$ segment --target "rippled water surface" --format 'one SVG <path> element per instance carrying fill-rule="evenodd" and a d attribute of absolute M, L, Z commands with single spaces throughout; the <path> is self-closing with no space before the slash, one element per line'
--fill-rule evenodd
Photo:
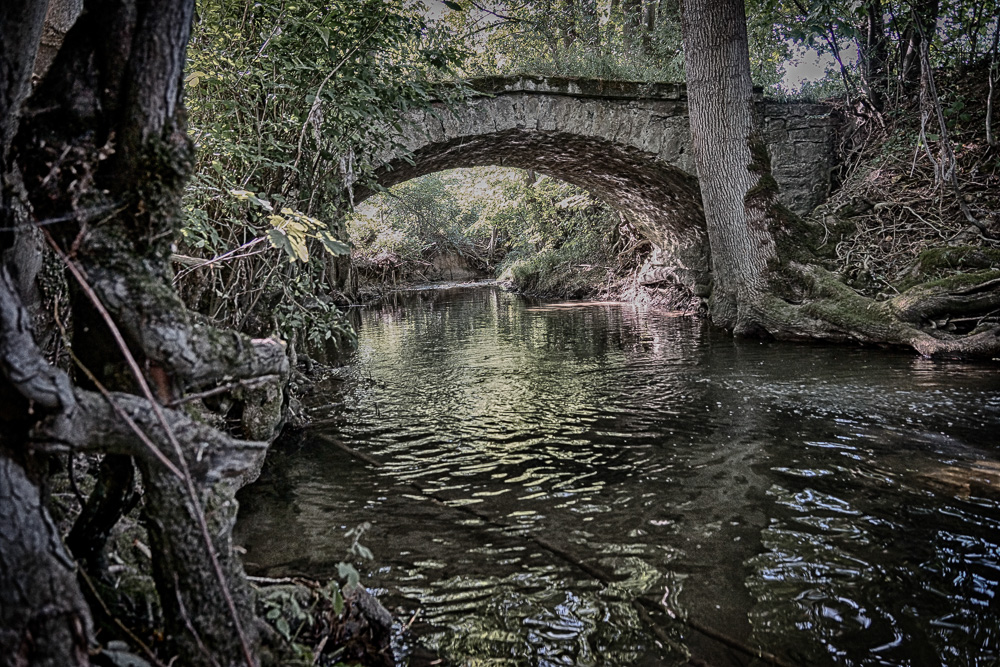
<path fill-rule="evenodd" d="M 273 451 L 260 481 L 243 491 L 238 533 L 252 574 L 331 576 L 351 545 L 346 530 L 369 521 L 361 542 L 375 557 L 360 567 L 366 582 L 403 625 L 395 648 L 403 662 L 432 652 L 451 664 L 625 665 L 682 664 L 690 657 L 715 665 L 747 664 L 736 651 L 694 629 L 700 627 L 776 654 L 792 665 L 1000 665 L 1000 368 L 995 364 L 933 362 L 890 351 L 735 340 L 697 321 L 641 311 L 627 305 L 532 303 L 491 288 L 414 292 L 362 312 L 361 347 L 340 381 L 324 382 L 308 400 L 316 427 Z M 644 619 L 632 601 L 639 598 L 666 604 L 679 621 L 655 611 Z M 379 460 L 380 468 L 353 457 L 324 436 Z M 612 573 L 613 582 L 603 583 L 572 560 Z"/>

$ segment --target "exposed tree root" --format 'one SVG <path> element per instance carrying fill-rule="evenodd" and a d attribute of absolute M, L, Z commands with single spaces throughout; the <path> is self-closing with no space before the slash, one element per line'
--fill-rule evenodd
<path fill-rule="evenodd" d="M 182 106 L 184 50 L 195 7 L 191 0 L 146 3 L 93 1 L 71 30 L 46 75 L 20 109 L 0 96 L 5 225 L 12 200 L 21 212 L 7 233 L 30 223 L 33 214 L 69 272 L 76 342 L 72 350 L 84 376 L 75 385 L 66 372 L 48 364 L 35 342 L 32 320 L 23 304 L 21 285 L 33 279 L 8 251 L 12 240 L 0 236 L 0 462 L 4 467 L 3 491 L 23 499 L 0 526 L 26 525 L 25 548 L 0 544 L 0 558 L 24 552 L 36 555 L 1 568 L 0 607 L 26 619 L 41 618 L 55 609 L 43 595 L 7 597 L 8 583 L 30 571 L 39 590 L 63 591 L 68 605 L 81 598 L 70 564 L 57 539 L 41 554 L 43 542 L 52 541 L 41 510 L 29 525 L 24 516 L 43 478 L 46 453 L 92 451 L 133 457 L 143 477 L 145 522 L 150 541 L 153 572 L 170 646 L 180 663 L 195 666 L 255 665 L 256 637 L 251 593 L 231 544 L 236 486 L 258 467 L 268 444 L 239 439 L 192 418 L 194 407 L 183 402 L 185 391 L 202 392 L 236 381 L 270 377 L 265 387 L 235 386 L 231 419 L 253 419 L 250 432 L 270 435 L 280 418 L 282 387 L 289 369 L 283 345 L 217 329 L 190 314 L 171 287 L 170 246 L 180 226 L 180 196 L 191 167 L 191 144 L 185 132 Z M 72 664 L 73 659 L 49 660 L 30 641 L 47 642 L 53 655 L 72 656 L 89 647 L 90 621 L 85 605 L 78 606 L 73 633 L 26 626 L 15 618 L 16 633 L 0 635 L 0 652 L 26 664 Z M 23 464 L 38 459 L 33 480 Z M 0 41 L 0 56 L 6 56 L 7 43 Z M 62 571 L 52 559 L 66 561 Z"/>
<path fill-rule="evenodd" d="M 892 299 L 877 301 L 860 294 L 845 284 L 834 274 L 818 265 L 789 263 L 782 278 L 805 288 L 800 302 L 796 303 L 771 295 L 764 296 L 743 316 L 776 338 L 790 340 L 822 340 L 908 347 L 927 357 L 979 357 L 992 358 L 1000 356 L 1000 328 L 996 317 L 1000 302 L 1000 278 L 993 272 L 918 285 Z M 941 325 L 955 322 L 955 315 L 961 315 L 962 328 Z"/>

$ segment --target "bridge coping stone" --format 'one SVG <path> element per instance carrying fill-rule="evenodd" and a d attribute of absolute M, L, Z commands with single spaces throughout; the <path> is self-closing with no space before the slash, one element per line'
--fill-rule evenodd
<path fill-rule="evenodd" d="M 473 79 L 468 82 L 469 87 L 485 96 L 525 92 L 552 95 L 561 95 L 607 99 L 646 100 L 650 99 L 673 100 L 687 100 L 686 85 L 675 83 L 649 83 L 573 77 L 547 77 L 532 75 L 516 75 L 514 76 L 495 76 Z"/>

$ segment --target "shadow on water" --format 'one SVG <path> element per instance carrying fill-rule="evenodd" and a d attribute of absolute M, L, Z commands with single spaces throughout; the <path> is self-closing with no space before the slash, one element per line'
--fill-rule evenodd
<path fill-rule="evenodd" d="M 365 581 L 404 622 L 420 612 L 397 646 L 402 656 L 421 644 L 457 664 L 684 664 L 686 657 L 661 646 L 629 602 L 637 597 L 667 601 L 673 611 L 802 665 L 995 665 L 1000 647 L 1000 449 L 1000 381 L 996 366 L 931 362 L 888 351 L 733 340 L 696 320 L 666 317 L 619 304 L 543 304 L 482 288 L 408 293 L 362 313 L 361 344 L 344 385 L 313 397 L 312 414 L 325 425 L 274 451 L 259 482 L 244 490 L 237 533 L 252 573 L 331 576 L 347 551 L 346 529 L 367 521 L 373 526 L 362 542 L 376 554 Z M 733 653 L 682 623 L 665 621 L 670 636 L 709 664 L 734 664 Z M 615 576 L 607 586 L 525 537 L 554 542 Z M 336 439 L 385 463 L 373 469 L 318 436 Z M 453 508 L 432 503 L 411 484 L 444 497 Z"/>

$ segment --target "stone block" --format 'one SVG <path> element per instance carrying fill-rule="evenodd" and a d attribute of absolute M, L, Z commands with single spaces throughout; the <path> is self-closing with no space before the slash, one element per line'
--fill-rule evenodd
<path fill-rule="evenodd" d="M 795 143 L 806 142 L 817 144 L 824 144 L 828 141 L 829 133 L 826 128 L 822 128 L 810 127 L 811 128 L 789 130 L 787 133 L 787 140 Z"/>

